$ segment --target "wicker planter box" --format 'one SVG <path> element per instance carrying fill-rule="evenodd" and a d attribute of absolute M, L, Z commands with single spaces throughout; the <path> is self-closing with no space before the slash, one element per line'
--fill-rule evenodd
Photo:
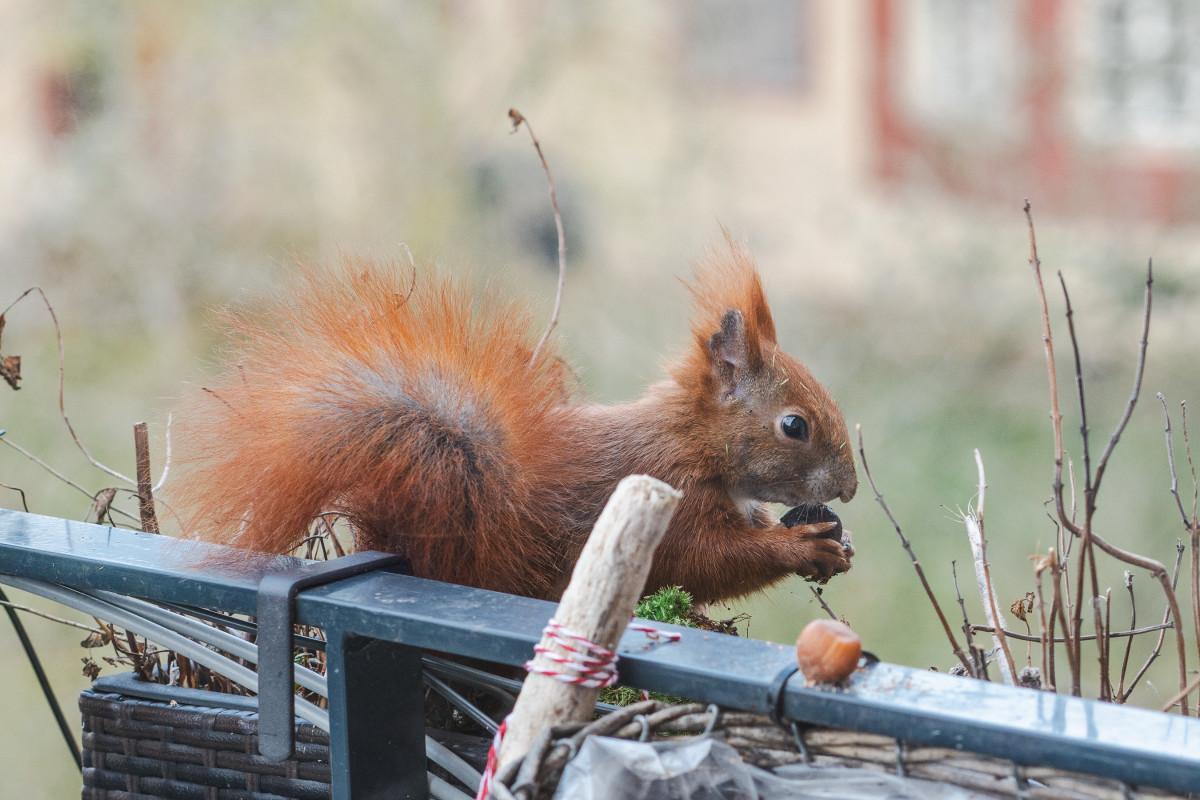
<path fill-rule="evenodd" d="M 83 800 L 191 800 L 276 800 L 280 798 L 315 800 L 331 797 L 328 734 L 297 719 L 295 757 L 285 762 L 266 761 L 257 752 L 258 717 L 253 699 L 187 689 L 142 683 L 129 674 L 98 679 L 90 690 L 82 692 L 79 700 L 83 723 Z"/>

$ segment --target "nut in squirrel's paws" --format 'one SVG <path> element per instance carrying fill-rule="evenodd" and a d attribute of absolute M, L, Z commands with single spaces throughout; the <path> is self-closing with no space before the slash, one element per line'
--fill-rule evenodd
<path fill-rule="evenodd" d="M 843 527 L 839 517 L 831 508 L 822 504 L 801 504 L 789 510 L 780 520 L 781 524 L 788 528 L 806 527 L 812 529 L 802 533 L 810 533 L 818 537 L 831 539 L 838 541 L 843 541 Z"/>
<path fill-rule="evenodd" d="M 796 533 L 809 539 L 822 539 L 840 545 L 840 552 L 829 553 L 826 558 L 816 558 L 796 573 L 808 580 L 824 583 L 834 576 L 850 570 L 850 560 L 855 553 L 850 532 L 844 529 L 838 515 L 825 504 L 802 504 L 791 509 L 780 519 L 781 524 L 790 529 L 796 529 Z"/>

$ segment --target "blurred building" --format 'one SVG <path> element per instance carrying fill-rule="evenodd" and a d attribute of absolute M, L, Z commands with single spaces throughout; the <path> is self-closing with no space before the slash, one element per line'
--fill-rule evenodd
<path fill-rule="evenodd" d="M 1037 194 L 1042 212 L 1150 221 L 1165 225 L 1200 221 L 1200 5 L 1184 0 L 956 0 L 874 0 L 868 22 L 874 60 L 867 90 L 872 107 L 876 176 L 886 184 L 918 183 L 932 185 L 963 198 L 1000 199 L 1011 204 L 1013 196 Z"/>

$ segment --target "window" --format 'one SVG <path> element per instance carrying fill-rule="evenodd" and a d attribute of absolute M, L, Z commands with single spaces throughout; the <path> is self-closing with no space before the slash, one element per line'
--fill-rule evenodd
<path fill-rule="evenodd" d="M 1085 83 L 1081 113 L 1083 133 L 1093 139 L 1139 142 L 1150 144 L 1195 144 L 1194 138 L 1200 133 L 1200 57 L 1197 30 L 1200 25 L 1200 6 L 1188 0 L 1099 0 L 1084 5 L 1091 17 L 1084 24 Z"/>

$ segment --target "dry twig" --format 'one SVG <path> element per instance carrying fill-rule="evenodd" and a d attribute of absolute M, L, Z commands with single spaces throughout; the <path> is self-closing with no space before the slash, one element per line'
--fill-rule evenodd
<path fill-rule="evenodd" d="M 870 472 L 865 454 L 861 425 L 856 425 L 858 435 L 860 462 L 877 501 L 882 507 L 901 541 L 902 545 L 908 554 L 921 583 L 937 614 L 953 651 L 969 674 L 975 674 L 970 661 L 959 645 L 912 548 L 879 491 Z"/>
<path fill-rule="evenodd" d="M 1016 685 L 1016 669 L 1010 650 L 1006 641 L 986 553 L 986 538 L 984 532 L 984 507 L 986 491 L 986 484 L 982 460 L 980 452 L 977 448 L 974 452 L 978 471 L 978 497 L 977 506 L 973 511 L 969 508 L 962 516 L 968 535 L 974 557 L 977 582 L 985 613 L 990 623 L 994 628 L 993 637 L 1004 658 L 999 664 L 1002 676 L 1009 685 Z"/>
<path fill-rule="evenodd" d="M 151 477 L 148 432 L 146 422 L 135 423 L 134 429 L 136 468 L 139 508 L 142 530 L 149 533 L 160 533 L 157 518 L 155 514 Z"/>
<path fill-rule="evenodd" d="M 1129 687 L 1119 701 L 1125 702 L 1143 676 L 1160 653 L 1165 640 L 1167 626 L 1176 628 L 1177 632 L 1181 626 L 1171 620 L 1178 620 L 1178 616 L 1173 616 L 1172 604 L 1168 604 L 1164 612 L 1163 620 L 1164 628 L 1160 633 L 1158 640 L 1152 651 L 1143 665 L 1130 683 Z M 1172 587 L 1176 586 L 1184 552 L 1184 546 L 1182 541 L 1177 541 L 1177 556 L 1171 580 Z"/>
<path fill-rule="evenodd" d="M 1171 622 L 1148 626 L 1141 628 L 1117 631 L 1104 634 L 1113 638 L 1132 638 L 1141 635 L 1171 629 L 1173 626 Z M 1037 642 L 1042 640 L 1040 636 L 1012 631 L 1005 629 L 1004 634 L 1009 638 L 1030 642 Z M 971 624 L 971 632 L 990 633 L 995 633 L 995 628 L 989 625 Z M 1080 637 L 1084 641 L 1093 641 L 1097 639 L 1096 634 L 1085 634 Z M 1069 640 L 1058 636 L 1051 641 L 1056 644 L 1064 644 Z"/>
<path fill-rule="evenodd" d="M 1127 641 L 1122 663 L 1118 686 L 1114 699 L 1118 701 L 1123 701 L 1124 695 L 1124 685 L 1133 642 L 1131 637 Z M 1124 584 L 1129 594 L 1131 605 L 1131 612 L 1130 629 L 1135 629 L 1137 617 L 1136 610 L 1136 598 L 1133 588 L 1133 574 L 1127 570 L 1124 573 Z M 1115 637 L 1117 633 L 1109 633 Z"/>
<path fill-rule="evenodd" d="M 80 492 L 91 500 L 94 500 L 94 495 L 82 486 L 76 483 L 24 448 L 10 439 L 5 432 L 0 432 L 0 442 L 1 442 L 16 450 L 27 458 L 58 479 Z M 118 513 L 136 522 L 137 518 L 119 509 L 113 509 Z"/>
<path fill-rule="evenodd" d="M 16 486 L 9 485 L 4 483 L 0 483 L 0 488 L 15 491 L 20 495 L 23 508 L 26 513 L 30 511 L 24 490 Z M 0 430 L 0 437 L 2 437 L 4 432 Z"/>
<path fill-rule="evenodd" d="M 540 144 L 527 119 L 514 108 L 510 108 L 508 114 L 513 126 L 513 133 L 524 122 L 547 177 L 551 202 L 556 226 L 558 251 L 558 280 L 555 302 L 550 322 L 534 349 L 530 363 L 535 363 L 538 355 L 557 323 L 562 297 L 566 266 L 565 253 L 565 235 L 554 183 L 549 166 Z"/>
<path fill-rule="evenodd" d="M 955 590 L 957 601 L 960 607 L 963 620 L 963 632 L 968 646 L 972 661 L 977 667 L 972 676 L 986 679 L 987 673 L 987 664 L 983 651 L 975 644 L 973 636 L 974 627 L 969 621 L 969 617 L 957 578 L 956 561 L 951 559 L 952 580 Z"/>
<path fill-rule="evenodd" d="M 27 296 L 36 292 L 41 298 L 51 318 L 55 330 L 59 363 L 58 396 L 60 414 L 75 444 L 88 461 L 95 467 L 123 481 L 130 486 L 135 486 L 137 482 L 122 474 L 112 469 L 95 459 L 83 444 L 76 433 L 65 409 L 64 393 L 65 375 L 65 353 L 61 330 L 55 310 L 43 290 L 36 286 L 28 289 L 9 305 L 3 313 L 7 313 L 10 309 Z"/>

